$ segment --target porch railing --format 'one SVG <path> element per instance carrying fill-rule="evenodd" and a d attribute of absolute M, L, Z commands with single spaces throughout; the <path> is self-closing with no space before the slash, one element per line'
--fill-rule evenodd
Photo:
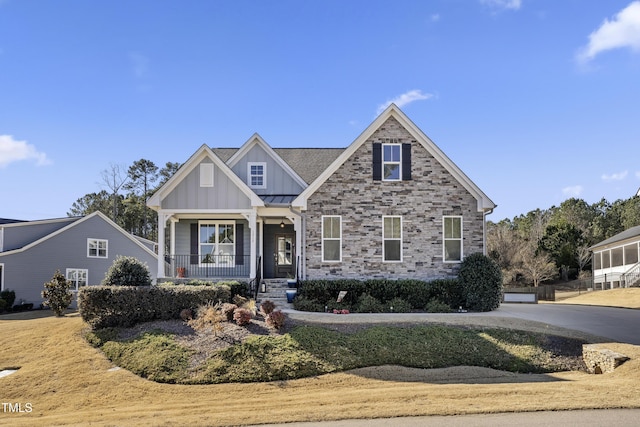
<path fill-rule="evenodd" d="M 173 254 L 166 257 L 168 271 L 165 272 L 168 277 L 181 278 L 238 278 L 242 277 L 247 278 L 250 276 L 250 265 L 251 261 L 249 255 L 238 256 L 232 255 L 213 255 L 209 254 L 203 255 L 197 254 L 181 255 Z"/>

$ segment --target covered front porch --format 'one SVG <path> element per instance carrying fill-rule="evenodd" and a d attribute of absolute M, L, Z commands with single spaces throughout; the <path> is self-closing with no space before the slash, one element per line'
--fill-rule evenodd
<path fill-rule="evenodd" d="M 302 248 L 302 216 L 286 208 L 267 208 L 228 212 L 159 212 L 159 242 L 165 242 L 158 245 L 158 278 L 176 280 L 212 280 L 233 279 L 250 281 L 265 278 L 300 278 L 302 271 L 298 248 Z"/>

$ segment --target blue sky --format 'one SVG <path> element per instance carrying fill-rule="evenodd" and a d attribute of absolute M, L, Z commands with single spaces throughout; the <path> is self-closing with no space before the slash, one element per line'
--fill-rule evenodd
<path fill-rule="evenodd" d="M 216 147 L 239 147 L 256 131 L 273 147 L 347 147 L 374 119 L 378 111 L 393 100 L 499 206 L 489 218 L 494 221 L 557 205 L 571 196 L 591 202 L 631 198 L 640 186 L 640 1 L 596 0 L 326 0 L 282 1 L 0 0 L 0 217 L 26 219 L 63 217 L 77 198 L 100 189 L 100 172 L 113 164 L 128 166 L 142 157 L 162 166 L 168 161 L 183 162 L 203 143 Z"/>

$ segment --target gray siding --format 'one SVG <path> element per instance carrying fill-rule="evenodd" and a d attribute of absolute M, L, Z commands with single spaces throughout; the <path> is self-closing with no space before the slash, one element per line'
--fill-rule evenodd
<path fill-rule="evenodd" d="M 262 162 L 266 163 L 267 171 L 267 189 L 252 189 L 257 195 L 297 195 L 301 193 L 303 189 L 291 176 L 287 171 L 283 168 L 260 146 L 254 145 L 249 151 L 232 169 L 241 180 L 249 185 L 247 181 L 248 176 L 247 169 L 248 162 Z"/>
<path fill-rule="evenodd" d="M 162 202 L 162 209 L 251 209 L 251 204 L 250 199 L 237 187 L 221 169 L 216 166 L 214 168 L 214 187 L 200 187 L 200 173 L 198 165 L 174 188 L 172 192 L 165 196 Z M 211 163 L 211 160 L 207 159 L 201 163 Z"/>
<path fill-rule="evenodd" d="M 175 255 L 190 255 L 190 228 L 192 223 L 198 223 L 198 220 L 181 220 L 175 224 L 175 235 L 176 243 L 175 248 L 176 252 Z M 243 248 L 244 248 L 245 255 L 249 255 L 250 247 L 250 230 L 248 225 L 248 221 L 244 220 L 234 219 L 237 224 L 244 224 Z M 223 221 L 226 219 L 217 219 Z M 213 219 L 210 221 L 217 221 Z"/>
<path fill-rule="evenodd" d="M 30 222 L 17 225 L 3 227 L 3 244 L 2 251 L 7 251 L 21 248 L 66 226 L 78 220 L 78 218 L 69 218 L 63 220 Z"/>
<path fill-rule="evenodd" d="M 55 236 L 25 251 L 6 255 L 0 256 L 0 264 L 4 264 L 4 289 L 15 290 L 17 303 L 21 299 L 36 306 L 42 303 L 41 293 L 44 283 L 50 280 L 57 269 L 65 275 L 67 268 L 88 269 L 88 285 L 97 285 L 102 281 L 108 268 L 118 255 L 132 256 L 137 258 L 148 265 L 151 272 L 152 280 L 156 280 L 157 259 L 129 239 L 125 232 L 115 228 L 99 216 L 94 216 Z M 87 258 L 87 242 L 88 238 L 104 239 L 108 241 L 108 258 Z"/>

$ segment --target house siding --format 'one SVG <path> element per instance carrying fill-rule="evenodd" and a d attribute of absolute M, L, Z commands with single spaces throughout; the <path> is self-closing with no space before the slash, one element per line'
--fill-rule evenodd
<path fill-rule="evenodd" d="M 256 188 L 252 190 L 259 195 L 298 195 L 303 189 L 291 176 L 288 172 L 277 163 L 260 145 L 255 145 L 233 166 L 232 170 L 240 179 L 249 185 L 247 181 L 247 164 L 250 162 L 262 162 L 266 163 L 266 174 L 267 180 L 265 189 Z"/>
<path fill-rule="evenodd" d="M 0 251 L 8 251 L 21 248 L 28 244 L 48 235 L 78 220 L 80 218 L 65 218 L 65 219 L 49 221 L 20 223 L 3 227 L 1 227 L 3 230 L 2 245 Z"/>
<path fill-rule="evenodd" d="M 389 118 L 355 153 L 310 196 L 307 202 L 306 223 L 306 275 L 308 279 L 325 278 L 415 278 L 426 279 L 456 275 L 459 263 L 443 263 L 443 216 L 463 216 L 463 255 L 483 251 L 484 215 L 477 210 L 477 200 L 394 118 Z M 412 180 L 389 182 L 373 180 L 373 143 L 386 142 L 388 138 L 411 144 Z M 323 215 L 340 215 L 342 219 L 342 262 L 322 263 L 321 224 Z M 402 216 L 403 229 L 402 244 L 402 262 L 382 262 L 382 216 Z"/>
<path fill-rule="evenodd" d="M 214 166 L 214 183 L 213 187 L 200 187 L 200 168 L 196 167 L 168 194 L 162 199 L 162 208 L 167 210 L 176 209 L 251 209 L 251 202 L 248 196 L 242 192 L 219 167 Z M 212 163 L 209 158 L 200 163 Z"/>
<path fill-rule="evenodd" d="M 66 274 L 66 268 L 88 269 L 88 285 L 97 285 L 103 280 L 106 272 L 118 255 L 133 256 L 147 264 L 151 272 L 152 280 L 156 279 L 155 271 L 157 264 L 157 258 L 133 242 L 124 234 L 98 216 L 94 216 L 24 251 L 0 256 L 0 263 L 4 264 L 4 288 L 16 291 L 16 303 L 21 300 L 28 303 L 33 303 L 36 307 L 43 302 L 41 292 L 44 288 L 44 283 L 51 279 L 56 270 L 60 270 L 62 274 Z M 87 242 L 88 238 L 104 239 L 108 241 L 108 258 L 87 258 Z"/>

